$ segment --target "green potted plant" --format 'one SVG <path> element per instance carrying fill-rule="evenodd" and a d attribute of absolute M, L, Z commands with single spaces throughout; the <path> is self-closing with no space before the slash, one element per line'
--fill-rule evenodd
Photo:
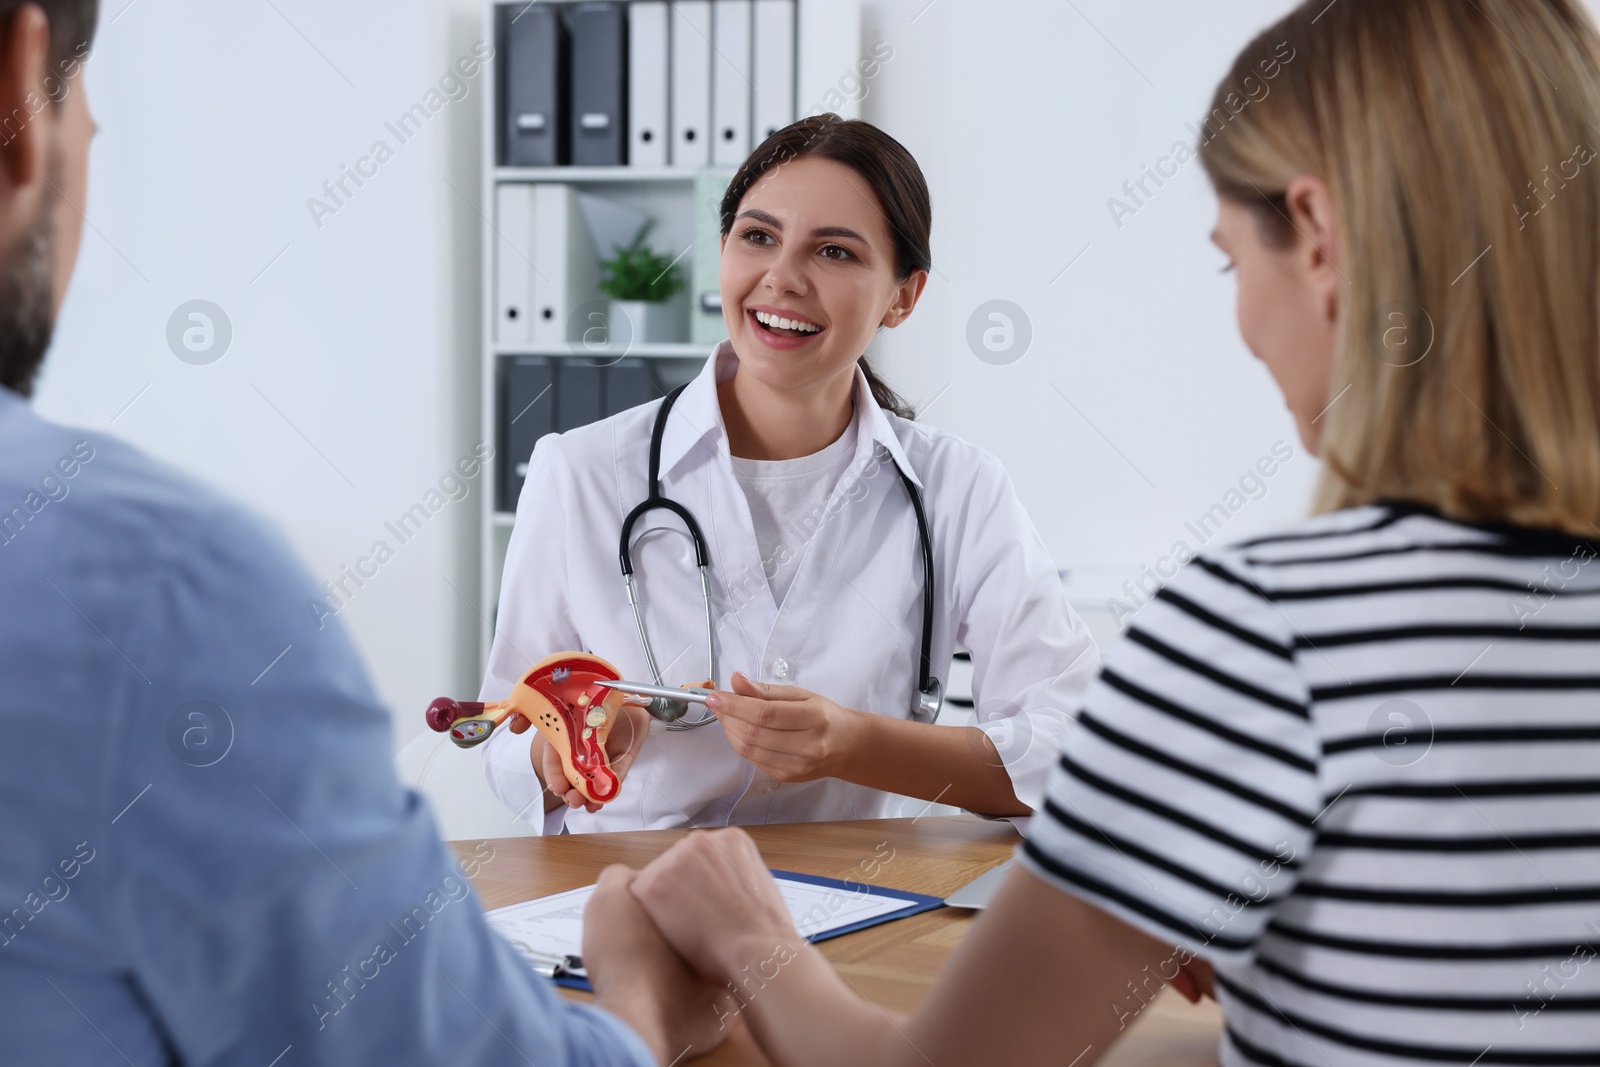
<path fill-rule="evenodd" d="M 672 342 L 681 340 L 680 307 L 672 300 L 685 286 L 682 273 L 672 260 L 653 251 L 644 241 L 652 222 L 646 221 L 628 246 L 615 245 L 613 256 L 601 261 L 602 279 L 599 287 L 610 300 L 610 321 L 613 340 L 628 338 L 637 342 Z M 623 321 L 629 323 L 632 329 L 622 326 Z"/>

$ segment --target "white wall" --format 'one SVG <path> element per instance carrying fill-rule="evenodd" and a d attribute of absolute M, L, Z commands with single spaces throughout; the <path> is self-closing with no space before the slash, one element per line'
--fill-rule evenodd
<path fill-rule="evenodd" d="M 927 172 L 934 201 L 934 276 L 913 319 L 881 341 L 881 366 L 909 398 L 926 403 L 948 387 L 925 417 L 984 445 L 1003 458 L 1061 567 L 1073 573 L 1068 586 L 1080 608 L 1104 612 L 1106 598 L 1145 564 L 1154 566 L 1180 538 L 1200 546 L 1184 525 L 1222 499 L 1243 472 L 1280 440 L 1301 449 L 1268 375 L 1239 341 L 1233 318 L 1233 279 L 1217 275 L 1225 260 L 1209 243 L 1215 203 L 1198 161 L 1188 163 L 1118 228 L 1106 203 L 1180 141 L 1196 144 L 1184 124 L 1199 121 L 1239 47 L 1292 6 L 1283 0 L 1231 0 L 1227 4 L 1112 0 L 978 4 L 950 0 L 867 0 L 866 42 L 888 41 L 895 54 L 870 89 L 861 113 L 905 143 Z M 967 320 L 980 303 L 1006 299 L 1022 307 L 1034 328 L 1031 349 L 1016 363 L 999 367 L 976 359 L 966 341 Z M 1316 464 L 1300 454 L 1223 528 L 1223 540 L 1304 514 Z"/>
<path fill-rule="evenodd" d="M 112 430 L 221 486 L 280 523 L 319 579 L 354 561 L 477 440 L 478 121 L 491 84 L 484 72 L 319 229 L 305 204 L 386 132 L 480 36 L 477 0 L 252 0 L 227 5 L 194 0 L 109 0 L 87 87 L 99 121 L 82 258 L 38 401 L 47 416 Z M 1178 0 L 973 3 L 969 0 L 867 0 L 863 49 L 883 39 L 895 54 L 871 83 L 861 112 L 905 142 L 922 163 L 935 194 L 935 276 L 915 317 L 882 342 L 881 365 L 910 398 L 934 402 L 926 417 L 993 450 L 1006 462 L 1082 607 L 1103 609 L 1106 594 L 1188 535 L 1183 524 L 1213 505 L 1277 439 L 1298 444 L 1269 380 L 1236 339 L 1231 283 L 1208 241 L 1213 202 L 1197 164 L 1189 164 L 1119 230 L 1105 202 L 1182 138 L 1240 44 L 1289 5 L 1277 0 L 1198 5 Z M 443 510 L 341 611 L 397 717 L 397 743 L 417 735 L 428 698 L 476 691 L 475 499 Z M 181 363 L 166 346 L 166 320 L 179 304 L 200 297 L 221 305 L 234 325 L 232 349 L 209 367 Z M 1023 307 L 1035 332 L 1030 352 L 1010 367 L 982 363 L 966 345 L 967 320 L 979 303 L 1000 297 Z M 1299 457 L 1225 528 L 1230 538 L 1303 512 L 1313 463 Z"/>
<path fill-rule="evenodd" d="M 234 494 L 281 525 L 318 580 L 334 578 L 384 537 L 397 553 L 340 611 L 366 657 L 379 691 L 397 712 L 401 740 L 417 730 L 431 695 L 476 692 L 473 608 L 451 589 L 476 597 L 475 501 L 450 504 L 403 547 L 383 526 L 419 501 L 476 439 L 477 213 L 478 106 L 490 84 L 483 73 L 405 144 L 384 126 L 419 101 L 478 36 L 478 5 L 421 0 L 327 4 L 306 0 L 217 4 L 203 0 L 107 0 L 87 86 L 98 123 L 82 254 L 37 402 L 47 416 L 112 430 Z M 189 366 L 167 348 L 166 321 L 177 306 L 196 297 L 217 303 L 233 323 L 232 348 L 211 366 Z M 306 202 L 381 139 L 396 151 L 335 215 L 315 222 Z"/>

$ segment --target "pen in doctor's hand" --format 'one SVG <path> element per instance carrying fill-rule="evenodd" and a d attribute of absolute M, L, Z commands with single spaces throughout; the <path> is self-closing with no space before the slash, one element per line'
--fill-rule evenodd
<path fill-rule="evenodd" d="M 864 750 L 863 731 L 867 716 L 798 686 L 760 684 L 735 671 L 731 680 L 731 690 L 712 692 L 705 702 L 721 722 L 735 752 L 778 781 L 801 782 L 827 777 L 853 780 L 850 764 Z"/>

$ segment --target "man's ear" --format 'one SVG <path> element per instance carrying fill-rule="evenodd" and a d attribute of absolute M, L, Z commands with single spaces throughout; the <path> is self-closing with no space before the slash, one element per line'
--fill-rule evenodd
<path fill-rule="evenodd" d="M 23 3 L 0 29 L 0 178 L 15 191 L 40 182 L 45 173 L 48 141 L 47 131 L 40 127 L 50 119 L 45 114 L 51 103 L 43 90 L 50 47 L 50 30 L 47 16 L 36 3 Z"/>
<path fill-rule="evenodd" d="M 1331 192 L 1326 182 L 1316 176 L 1300 175 L 1291 180 L 1285 192 L 1290 219 L 1300 238 L 1302 264 L 1317 291 L 1317 298 L 1328 321 L 1336 320 L 1340 290 L 1348 283 L 1343 268 L 1344 255 Z"/>
<path fill-rule="evenodd" d="M 912 272 L 898 287 L 893 301 L 886 312 L 881 322 L 882 326 L 890 328 L 897 327 L 909 317 L 919 300 L 928 279 L 928 271 L 918 270 Z"/>

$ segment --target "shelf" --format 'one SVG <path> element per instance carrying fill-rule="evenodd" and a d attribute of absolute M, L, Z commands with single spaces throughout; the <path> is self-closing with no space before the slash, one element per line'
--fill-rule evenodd
<path fill-rule="evenodd" d="M 690 281 L 695 264 L 712 269 L 699 288 L 715 289 L 716 243 L 701 244 L 702 256 L 691 255 L 697 238 L 716 234 L 718 206 L 738 166 L 703 164 L 692 166 L 524 166 L 500 164 L 504 114 L 491 93 L 480 110 L 478 145 L 480 177 L 476 197 L 480 217 L 481 341 L 469 355 L 479 364 L 481 434 L 498 449 L 508 448 L 501 435 L 498 383 L 511 356 L 544 357 L 565 367 L 606 367 L 623 358 L 647 358 L 656 390 L 663 392 L 688 384 L 701 370 L 714 345 L 694 343 L 618 344 L 613 348 L 587 348 L 580 342 L 534 343 L 506 340 L 496 332 L 502 330 L 497 266 L 501 244 L 508 239 L 497 216 L 503 202 L 508 203 L 517 229 L 526 240 L 533 220 L 513 193 L 539 184 L 564 185 L 588 197 L 599 197 L 654 220 L 650 242 L 680 263 Z M 841 72 L 856 69 L 863 53 L 861 0 L 795 0 L 793 35 L 795 104 L 802 103 L 802 87 L 833 85 Z M 478 530 L 481 551 L 477 602 L 486 608 L 477 631 L 480 655 L 486 658 L 494 639 L 494 612 L 503 582 L 505 553 L 513 535 L 514 513 L 497 510 L 498 499 L 488 497 L 480 503 Z M 507 56 L 496 11 L 507 3 L 522 8 L 527 0 L 476 0 L 483 17 L 481 37 Z M 851 94 L 833 108 L 847 119 L 859 116 L 859 98 Z M 585 276 L 572 292 L 591 288 Z M 690 302 L 699 300 L 691 280 Z M 587 274 L 568 263 L 566 272 Z M 625 334 L 620 330 L 609 336 L 620 342 Z"/>
<path fill-rule="evenodd" d="M 574 166 L 538 167 L 497 166 L 493 171 L 495 180 L 504 182 L 623 183 L 689 184 L 702 174 L 713 174 L 730 179 L 735 171 L 727 170 L 680 168 L 652 168 L 620 166 Z"/>
<path fill-rule="evenodd" d="M 523 345 L 496 343 L 492 349 L 497 356 L 529 356 L 586 358 L 607 361 L 625 358 L 680 359 L 703 359 L 708 357 L 714 346 L 691 343 L 644 343 L 632 345 L 614 352 L 603 349 L 585 351 L 575 345 Z"/>

